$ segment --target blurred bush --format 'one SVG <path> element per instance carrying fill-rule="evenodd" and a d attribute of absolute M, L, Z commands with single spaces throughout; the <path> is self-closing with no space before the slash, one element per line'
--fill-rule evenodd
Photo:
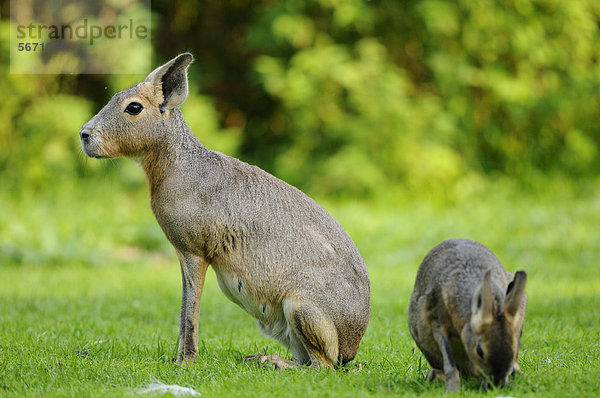
<path fill-rule="evenodd" d="M 225 2 L 218 0 L 152 0 L 154 66 L 183 51 L 193 51 L 197 59 L 191 68 L 191 94 L 183 110 L 194 133 L 209 147 L 260 165 L 295 185 L 315 193 L 349 196 L 368 196 L 397 185 L 421 189 L 461 186 L 463 180 L 477 181 L 479 175 L 500 174 L 518 178 L 539 174 L 558 174 L 572 178 L 593 176 L 600 165 L 600 45 L 600 3 L 593 0 L 566 2 L 551 0 L 406 0 L 295 0 L 283 2 L 240 0 Z M 0 89 L 5 95 L 0 104 L 0 176 L 4 188 L 51 189 L 66 181 L 122 173 L 121 181 L 139 190 L 144 186 L 141 174 L 131 166 L 114 167 L 114 163 L 86 161 L 79 148 L 77 131 L 115 92 L 141 80 L 144 76 L 60 75 L 13 75 L 9 73 L 8 1 L 0 3 L 3 20 L 0 25 Z"/>
<path fill-rule="evenodd" d="M 274 4 L 264 10 L 260 24 L 252 26 L 248 42 L 261 50 L 253 65 L 262 87 L 275 102 L 269 132 L 274 136 L 285 136 L 275 160 L 275 170 L 298 185 L 356 195 L 400 183 L 418 187 L 451 185 L 471 173 L 500 173 L 519 178 L 532 174 L 556 172 L 574 177 L 594 175 L 599 163 L 600 126 L 594 121 L 600 119 L 600 46 L 600 3 L 594 1 L 558 2 L 553 0 L 473 1 L 468 0 L 383 1 L 377 2 L 321 0 Z"/>

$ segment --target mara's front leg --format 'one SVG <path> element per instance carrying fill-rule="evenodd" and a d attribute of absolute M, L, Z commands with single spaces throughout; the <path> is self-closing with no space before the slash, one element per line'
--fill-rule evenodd
<path fill-rule="evenodd" d="M 179 341 L 177 363 L 185 362 L 192 362 L 196 357 L 198 353 L 198 335 L 199 313 L 202 292 L 206 274 L 208 263 L 205 259 L 194 255 L 177 252 L 181 267 L 183 292 L 182 293 L 181 311 Z"/>
<path fill-rule="evenodd" d="M 436 369 L 433 370 L 433 378 L 445 379 L 445 385 L 447 390 L 451 392 L 459 391 L 460 387 L 460 378 L 458 369 L 457 369 L 450 345 L 447 334 L 442 326 L 435 320 L 432 325 L 433 336 L 437 343 L 442 356 L 443 368 L 443 377 L 442 374 L 442 370 Z"/>

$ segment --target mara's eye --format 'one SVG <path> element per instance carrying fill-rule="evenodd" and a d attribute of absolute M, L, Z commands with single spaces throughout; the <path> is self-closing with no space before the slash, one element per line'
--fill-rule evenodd
<path fill-rule="evenodd" d="M 130 102 L 132 103 L 128 104 L 125 110 L 125 112 L 131 115 L 137 115 L 143 110 L 143 106 L 140 103 L 136 102 Z"/>
<path fill-rule="evenodd" d="M 481 359 L 484 359 L 484 354 L 480 344 L 477 344 L 476 351 L 478 355 Z"/>

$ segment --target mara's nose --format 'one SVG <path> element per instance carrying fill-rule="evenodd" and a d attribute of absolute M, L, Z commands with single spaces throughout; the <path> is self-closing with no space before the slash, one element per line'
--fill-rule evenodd
<path fill-rule="evenodd" d="M 80 137 L 82 140 L 86 140 L 90 137 L 91 133 L 94 129 L 95 122 L 94 124 L 95 117 L 93 117 L 93 118 L 86 122 L 81 128 L 79 132 Z"/>

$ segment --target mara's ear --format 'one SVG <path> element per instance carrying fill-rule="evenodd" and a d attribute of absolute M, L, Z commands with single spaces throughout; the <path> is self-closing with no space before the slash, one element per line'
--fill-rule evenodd
<path fill-rule="evenodd" d="M 191 53 L 183 53 L 165 64 L 157 68 L 148 75 L 144 82 L 150 82 L 153 86 L 162 87 L 163 102 L 159 106 L 160 111 L 163 112 L 180 105 L 186 100 L 188 93 L 187 67 L 193 62 L 193 57 Z"/>
<path fill-rule="evenodd" d="M 527 279 L 527 275 L 525 271 L 517 271 L 512 282 L 508 285 L 504 305 L 504 311 L 507 316 L 514 317 L 518 310 L 524 297 L 525 288 Z"/>
<path fill-rule="evenodd" d="M 477 325 L 473 326 L 479 326 L 489 324 L 493 322 L 493 298 L 492 289 L 491 270 L 487 270 L 484 276 L 483 282 L 475 295 L 473 305 L 474 310 L 473 313 L 473 319 Z"/>

